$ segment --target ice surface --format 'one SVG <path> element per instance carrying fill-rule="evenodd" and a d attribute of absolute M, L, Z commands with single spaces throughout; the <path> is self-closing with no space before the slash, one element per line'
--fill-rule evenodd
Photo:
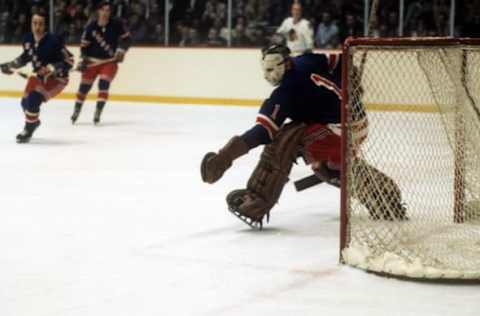
<path fill-rule="evenodd" d="M 42 124 L 29 144 L 16 145 L 14 138 L 24 125 L 18 99 L 0 99 L 0 316 L 76 316 L 243 315 L 365 315 L 372 316 L 395 315 L 478 315 L 480 308 L 480 289 L 475 285 L 453 285 L 420 283 L 384 278 L 338 264 L 339 191 L 324 184 L 297 194 L 288 183 L 263 232 L 253 231 L 226 210 L 225 195 L 232 190 L 244 187 L 260 153 L 258 149 L 238 160 L 218 183 L 210 186 L 201 182 L 199 168 L 201 159 L 206 152 L 220 148 L 230 137 L 243 131 L 254 123 L 256 109 L 239 107 L 137 104 L 110 102 L 106 107 L 101 126 L 92 126 L 93 104 L 87 102 L 77 125 L 71 126 L 69 118 L 74 105 L 69 101 L 52 101 L 42 107 Z M 291 176 L 293 180 L 310 174 L 307 167 L 295 166 Z"/>

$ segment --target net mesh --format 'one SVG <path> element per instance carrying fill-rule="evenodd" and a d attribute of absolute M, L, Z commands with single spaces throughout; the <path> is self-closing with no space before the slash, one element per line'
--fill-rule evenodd
<path fill-rule="evenodd" d="M 401 44 L 384 46 L 376 45 L 352 45 L 347 52 L 348 64 L 348 89 L 346 125 L 347 143 L 345 155 L 346 163 L 346 212 L 348 220 L 342 258 L 346 263 L 373 271 L 418 278 L 459 278 L 480 279 L 480 93 L 480 48 L 470 45 L 402 46 Z M 368 137 L 359 144 L 355 134 L 355 124 L 364 111 L 367 115 L 369 128 Z"/>

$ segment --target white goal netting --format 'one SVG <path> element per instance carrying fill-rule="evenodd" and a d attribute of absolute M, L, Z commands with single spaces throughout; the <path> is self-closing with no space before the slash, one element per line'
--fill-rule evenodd
<path fill-rule="evenodd" d="M 346 85 L 347 89 L 345 126 L 346 144 L 344 152 L 345 164 L 345 180 L 342 194 L 343 202 L 342 259 L 345 263 L 371 271 L 416 278 L 480 279 L 480 45 L 452 40 L 437 41 L 429 40 L 405 41 L 366 40 L 350 43 L 344 52 L 347 68 Z M 369 122 L 369 136 L 359 147 L 356 143 L 355 121 L 364 116 L 364 110 Z"/>

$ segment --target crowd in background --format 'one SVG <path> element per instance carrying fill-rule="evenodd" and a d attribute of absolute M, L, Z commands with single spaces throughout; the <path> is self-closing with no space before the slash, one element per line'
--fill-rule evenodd
<path fill-rule="evenodd" d="M 359 36 L 364 35 L 364 1 L 332 0 L 233 0 L 231 40 L 231 45 L 235 47 L 261 47 L 273 41 L 292 39 L 292 34 L 279 27 L 288 19 L 299 12 L 293 13 L 292 4 L 299 2 L 300 12 L 300 20 L 304 19 L 310 30 L 305 35 L 315 48 L 337 48 L 348 35 Z M 199 46 L 220 47 L 227 46 L 229 37 L 227 0 L 170 0 L 169 13 L 170 29 L 168 41 L 170 46 Z M 114 0 L 114 15 L 123 19 L 130 29 L 135 44 L 148 45 L 163 45 L 165 41 L 165 0 Z M 405 0 L 404 25 L 403 36 L 448 36 L 450 32 L 449 20 L 450 12 L 450 0 Z M 54 31 L 63 36 L 68 44 L 78 44 L 83 28 L 94 12 L 96 0 L 55 0 L 54 15 Z M 0 0 L 0 43 L 20 43 L 24 33 L 29 30 L 30 11 L 37 6 L 47 7 L 49 0 Z M 454 36 L 480 37 L 480 0 L 457 1 Z M 399 14 L 398 1 L 381 1 L 379 12 L 379 23 L 373 31 L 373 36 L 390 37 L 399 36 Z"/>

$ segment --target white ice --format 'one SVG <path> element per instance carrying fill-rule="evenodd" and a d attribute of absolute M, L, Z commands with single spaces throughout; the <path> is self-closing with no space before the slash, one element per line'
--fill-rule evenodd
<path fill-rule="evenodd" d="M 480 290 L 477 285 L 439 284 L 413 282 L 381 277 L 338 264 L 339 224 L 339 191 L 324 184 L 297 194 L 289 182 L 279 202 L 272 212 L 270 222 L 261 233 L 253 230 L 226 211 L 225 195 L 232 190 L 244 187 L 260 153 L 259 149 L 238 160 L 219 182 L 213 185 L 204 184 L 200 179 L 199 164 L 205 152 L 219 149 L 231 136 L 242 132 L 253 124 L 257 109 L 237 107 L 141 104 L 109 102 L 100 126 L 92 126 L 93 104 L 87 102 L 77 125 L 71 126 L 69 119 L 73 106 L 71 101 L 52 101 L 42 107 L 42 124 L 29 144 L 15 144 L 14 137 L 23 127 L 23 119 L 18 100 L 4 98 L 0 107 L 0 316 L 83 316 L 236 315 L 365 315 L 372 316 L 395 315 L 480 315 Z M 300 163 L 292 172 L 291 180 L 309 175 L 309 169 Z"/>

